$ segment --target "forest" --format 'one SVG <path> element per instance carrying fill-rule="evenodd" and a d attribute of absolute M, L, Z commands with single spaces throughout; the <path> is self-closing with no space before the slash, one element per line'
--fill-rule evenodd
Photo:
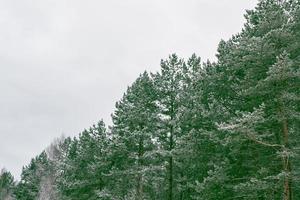
<path fill-rule="evenodd" d="M 160 61 L 160 72 L 143 72 L 128 88 L 121 99 L 117 102 L 112 117 L 112 126 L 107 126 L 102 120 L 81 132 L 77 137 L 62 137 L 54 140 L 52 144 L 23 167 L 20 180 L 16 180 L 8 170 L 2 169 L 0 173 L 0 200 L 179 200 L 300 200 L 300 49 L 300 0 L 261 0 L 253 10 L 247 10 L 244 16 L 246 21 L 242 30 L 226 41 L 220 40 L 216 54 L 217 61 L 202 61 L 199 56 L 194 54 L 186 59 L 174 54 Z"/>

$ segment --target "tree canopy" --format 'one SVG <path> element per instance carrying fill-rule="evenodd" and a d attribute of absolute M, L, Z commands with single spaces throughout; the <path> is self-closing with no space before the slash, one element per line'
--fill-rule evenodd
<path fill-rule="evenodd" d="M 34 200 L 39 199 L 51 199 L 75 200 L 79 199 L 128 200 L 151 200 L 156 199 L 179 200 L 218 200 L 243 199 L 252 200 L 274 199 L 293 200 L 300 199 L 300 77 L 300 2 L 296 0 L 260 0 L 255 9 L 247 11 L 245 15 L 246 22 L 242 31 L 226 41 L 220 41 L 218 48 L 216 62 L 203 62 L 195 53 L 187 60 L 173 53 L 166 59 L 161 61 L 161 71 L 154 73 L 143 72 L 128 88 L 121 100 L 117 102 L 112 118 L 112 126 L 107 127 L 102 120 L 83 131 L 78 137 L 57 139 L 49 148 L 33 159 L 22 171 L 21 180 L 16 182 L 11 174 L 4 170 L 0 173 L 0 199 Z"/>

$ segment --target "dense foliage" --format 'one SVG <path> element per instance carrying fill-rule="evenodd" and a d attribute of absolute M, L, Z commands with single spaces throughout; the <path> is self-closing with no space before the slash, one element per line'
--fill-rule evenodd
<path fill-rule="evenodd" d="M 45 199 L 82 200 L 86 199 L 121 200 L 152 200 L 156 199 L 179 200 L 195 199 L 212 200 L 247 199 L 252 200 L 287 200 L 300 199 L 300 112 L 300 2 L 296 0 L 261 0 L 254 10 L 247 11 L 244 29 L 227 41 L 221 41 L 218 48 L 217 62 L 202 63 L 199 57 L 192 55 L 187 61 L 174 54 L 161 61 L 161 71 L 154 74 L 145 72 L 129 87 L 121 100 L 117 102 L 115 111 L 112 116 L 113 125 L 107 128 L 102 120 L 81 133 L 78 138 L 62 138 L 56 141 L 45 151 L 32 160 L 23 170 L 20 181 L 16 183 L 9 172 L 2 171 L 0 175 L 0 199 L 11 199 L 26 200 Z"/>

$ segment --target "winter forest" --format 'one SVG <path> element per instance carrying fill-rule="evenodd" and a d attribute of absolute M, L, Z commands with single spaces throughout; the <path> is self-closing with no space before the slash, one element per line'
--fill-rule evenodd
<path fill-rule="evenodd" d="M 222 200 L 300 200 L 300 88 L 300 0 L 261 0 L 253 10 L 248 10 L 244 15 L 246 22 L 243 29 L 227 41 L 220 41 L 216 55 L 216 62 L 203 61 L 195 54 L 188 58 L 182 58 L 174 53 L 161 61 L 159 73 L 142 72 L 116 104 L 112 117 L 112 125 L 107 127 L 102 120 L 81 132 L 77 138 L 63 137 L 54 140 L 52 144 L 23 167 L 20 181 L 16 180 L 8 170 L 2 169 L 0 173 L 0 200 L 93 200 L 97 199 L 110 200 Z"/>

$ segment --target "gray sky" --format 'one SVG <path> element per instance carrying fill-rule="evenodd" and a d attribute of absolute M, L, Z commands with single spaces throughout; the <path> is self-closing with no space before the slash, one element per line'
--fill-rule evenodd
<path fill-rule="evenodd" d="M 5 167 L 18 177 L 24 164 L 28 164 L 31 158 L 43 150 L 55 137 L 59 137 L 63 133 L 68 136 L 74 136 L 102 118 L 110 124 L 110 115 L 113 111 L 115 103 L 122 95 L 130 83 L 144 70 L 155 71 L 159 69 L 160 60 L 175 52 L 180 56 L 187 58 L 194 52 L 204 60 L 209 59 L 215 60 L 216 47 L 221 38 L 228 39 L 231 35 L 240 31 L 244 22 L 243 15 L 246 9 L 254 8 L 257 0 L 100 0 L 0 0 L 0 168 Z"/>

